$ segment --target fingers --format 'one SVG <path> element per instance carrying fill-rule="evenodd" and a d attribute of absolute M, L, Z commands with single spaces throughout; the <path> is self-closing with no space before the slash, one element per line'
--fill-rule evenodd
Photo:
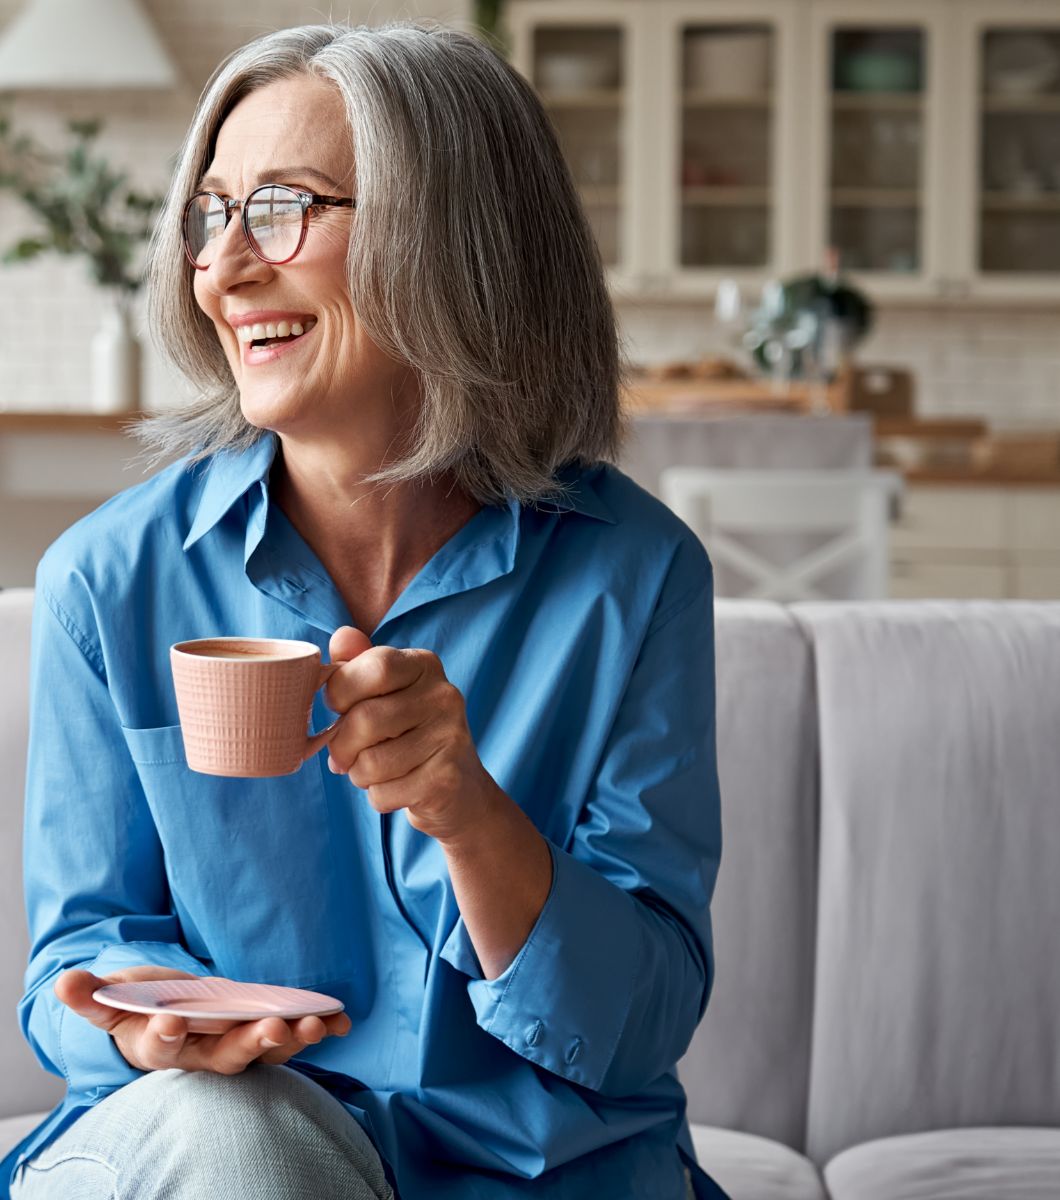
<path fill-rule="evenodd" d="M 387 646 L 376 646 L 365 650 L 351 662 L 346 662 L 327 682 L 325 697 L 328 705 L 334 712 L 345 713 L 361 701 L 411 688 L 425 675 L 434 674 L 443 677 L 440 661 L 430 651 L 415 649 L 403 649 Z"/>
<path fill-rule="evenodd" d="M 288 1023 L 276 1017 L 240 1024 L 222 1035 L 188 1035 L 185 1020 L 167 1014 L 152 1018 L 143 1036 L 138 1056 L 148 1070 L 175 1068 L 190 1071 L 202 1070 L 227 1075 L 239 1074 L 255 1061 L 281 1065 L 310 1045 L 317 1044 L 330 1034 L 345 1036 L 352 1024 L 343 1013 L 326 1020 L 311 1015 Z"/>
<path fill-rule="evenodd" d="M 329 656 L 333 662 L 344 662 L 351 661 L 372 646 L 370 639 L 361 631 L 351 626 L 342 626 L 333 633 L 329 642 Z"/>
<path fill-rule="evenodd" d="M 105 985 L 107 981 L 85 970 L 73 969 L 64 972 L 58 976 L 54 985 L 54 991 L 58 999 L 64 1004 L 96 1026 L 108 1030 L 114 1026 L 123 1015 L 119 1010 L 100 1004 L 92 999 L 92 994 L 99 988 Z"/>
<path fill-rule="evenodd" d="M 422 705 L 410 704 L 405 694 L 397 693 L 360 701 L 345 715 L 328 746 L 329 764 L 335 773 L 345 773 L 363 750 L 378 743 L 399 738 L 413 729 L 428 716 Z"/>
<path fill-rule="evenodd" d="M 57 977 L 54 987 L 55 994 L 60 1001 L 96 1026 L 109 1031 L 128 1017 L 128 1013 L 100 1003 L 93 999 L 93 993 L 98 989 L 109 984 L 134 982 L 146 980 L 182 978 L 196 979 L 195 975 L 173 969 L 145 966 L 126 968 L 99 978 L 87 970 L 73 969 L 63 972 Z"/>
<path fill-rule="evenodd" d="M 275 1065 L 284 1063 L 299 1053 L 307 1045 L 317 1044 L 329 1035 L 323 1019 L 316 1017 L 306 1017 L 293 1022 L 290 1036 L 277 1047 L 265 1047 L 258 1057 L 262 1062 Z"/>
<path fill-rule="evenodd" d="M 420 726 L 400 736 L 365 747 L 345 769 L 353 785 L 366 791 L 375 785 L 401 779 L 436 754 L 442 747 L 442 731 L 434 723 Z M 341 769 L 345 765 L 340 756 L 341 750 L 336 747 L 331 749 L 331 760 Z"/>
<path fill-rule="evenodd" d="M 346 1037 L 352 1027 L 351 1019 L 343 1012 L 321 1018 L 311 1017 L 301 1019 L 293 1025 L 293 1041 L 277 1048 L 266 1049 L 261 1055 L 259 1061 L 269 1064 L 281 1064 L 286 1062 L 303 1048 L 307 1044 L 314 1044 L 328 1036 Z"/>

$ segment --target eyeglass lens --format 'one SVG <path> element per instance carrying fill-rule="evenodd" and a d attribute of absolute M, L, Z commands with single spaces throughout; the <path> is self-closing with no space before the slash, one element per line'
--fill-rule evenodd
<path fill-rule="evenodd" d="M 254 249 L 265 260 L 278 263 L 289 259 L 296 251 L 302 231 L 303 207 L 298 195 L 290 189 L 282 186 L 266 186 L 253 192 L 246 205 L 246 223 Z M 215 197 L 204 193 L 194 198 L 185 215 L 184 234 L 189 253 L 200 267 L 209 266 L 226 227 L 226 216 L 223 204 Z"/>

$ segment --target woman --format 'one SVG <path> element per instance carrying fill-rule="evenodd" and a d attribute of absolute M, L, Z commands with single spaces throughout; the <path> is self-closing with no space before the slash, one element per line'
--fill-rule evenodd
<path fill-rule="evenodd" d="M 162 344 L 202 398 L 148 433 L 181 461 L 105 505 L 51 547 L 38 570 L 26 839 L 27 899 L 33 944 L 20 1020 L 42 1064 L 69 1082 L 65 1101 L 10 1159 L 13 1197 L 391 1197 L 685 1198 L 721 1195 L 694 1163 L 674 1068 L 704 1010 L 712 980 L 709 903 L 721 849 L 714 751 L 710 566 L 682 524 L 610 466 L 620 432 L 616 335 L 598 256 L 548 122 L 529 87 L 492 51 L 456 32 L 399 25 L 377 30 L 322 26 L 272 33 L 234 54 L 208 86 L 192 124 L 151 254 L 152 321 Z M 192 774 L 185 765 L 167 657 L 171 642 L 221 633 L 313 640 L 341 663 L 325 693 L 341 722 L 328 750 L 290 777 L 242 781 Z M 313 988 L 345 1002 L 337 1017 L 249 1021 L 222 1036 L 189 1034 L 182 1017 L 120 1013 L 91 999 L 102 982 L 208 975 Z"/>

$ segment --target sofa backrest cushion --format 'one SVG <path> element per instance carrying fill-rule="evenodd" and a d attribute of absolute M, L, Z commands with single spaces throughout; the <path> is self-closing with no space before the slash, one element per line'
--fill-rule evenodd
<path fill-rule="evenodd" d="M 31 589 L 0 590 L 0 795 L 0 1118 L 49 1108 L 60 1100 L 65 1089 L 60 1080 L 43 1072 L 19 1031 L 15 1009 L 22 995 L 28 955 L 28 941 L 22 883 L 22 836 L 28 720 L 29 661 L 32 603 Z"/>
<path fill-rule="evenodd" d="M 801 1151 L 804 1145 L 811 1019 L 816 876 L 816 722 L 811 651 L 803 631 L 782 606 L 766 602 L 718 601 L 716 607 L 717 734 L 722 805 L 723 851 L 713 908 L 717 979 L 706 1015 L 678 1071 L 689 1095 L 689 1115 L 693 1121 L 763 1135 Z"/>
<path fill-rule="evenodd" d="M 792 611 L 814 638 L 820 728 L 821 790 L 817 964 L 807 1150 L 819 1163 L 856 1142 L 909 1132 L 971 1126 L 1060 1124 L 1060 604 L 919 602 L 860 605 L 798 605 Z"/>

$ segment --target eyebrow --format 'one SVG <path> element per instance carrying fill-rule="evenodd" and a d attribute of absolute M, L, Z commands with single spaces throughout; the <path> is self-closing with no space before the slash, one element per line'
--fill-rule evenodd
<path fill-rule="evenodd" d="M 307 166 L 293 166 L 268 169 L 257 175 L 258 186 L 268 183 L 287 181 L 294 178 L 314 178 L 337 190 L 343 186 L 319 169 Z M 223 180 L 216 176 L 206 176 L 199 181 L 197 190 L 224 191 Z"/>

